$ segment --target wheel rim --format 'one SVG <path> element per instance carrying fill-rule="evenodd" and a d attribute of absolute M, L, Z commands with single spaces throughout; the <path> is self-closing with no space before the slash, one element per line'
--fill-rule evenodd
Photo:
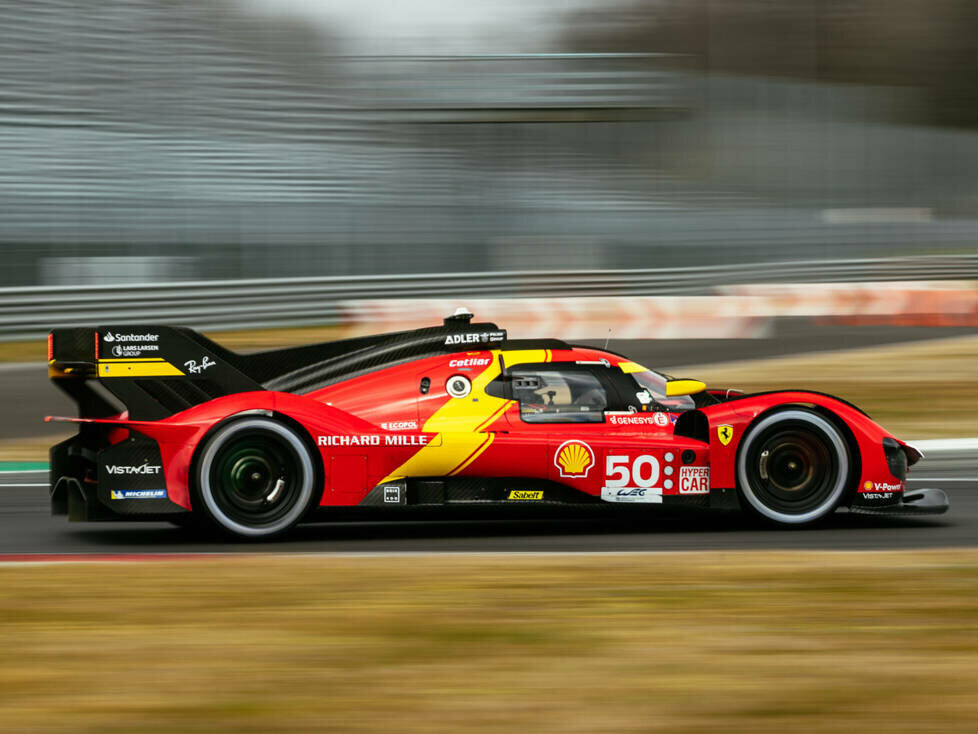
<path fill-rule="evenodd" d="M 810 412 L 798 410 L 779 413 L 765 418 L 755 427 L 742 450 L 738 463 L 738 475 L 744 498 L 761 514 L 778 522 L 798 524 L 815 520 L 833 510 L 844 492 L 849 472 L 848 450 L 837 430 L 823 418 Z"/>
<path fill-rule="evenodd" d="M 837 464 L 825 443 L 812 432 L 796 429 L 776 430 L 758 442 L 757 455 L 750 463 L 753 469 L 751 483 L 755 493 L 766 505 L 780 512 L 799 514 L 815 509 L 823 503 L 833 487 Z"/>
<path fill-rule="evenodd" d="M 252 419 L 233 422 L 220 430 L 211 439 L 201 459 L 199 472 L 201 497 L 212 517 L 225 528 L 242 535 L 257 536 L 273 534 L 292 525 L 303 512 L 312 495 L 312 465 L 302 441 L 286 427 L 266 419 Z"/>
<path fill-rule="evenodd" d="M 298 493 L 301 470 L 294 455 L 278 436 L 265 432 L 230 440 L 218 451 L 212 466 L 209 479 L 217 504 L 231 519 L 244 524 L 257 525 L 268 524 L 283 516 L 295 501 Z"/>

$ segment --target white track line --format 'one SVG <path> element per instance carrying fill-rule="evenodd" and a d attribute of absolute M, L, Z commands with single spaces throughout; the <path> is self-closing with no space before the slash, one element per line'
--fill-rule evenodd
<path fill-rule="evenodd" d="M 41 373 L 46 369 L 47 365 L 40 362 L 17 362 L 13 363 L 4 363 L 0 364 L 0 372 L 22 371 L 35 370 Z"/>
<path fill-rule="evenodd" d="M 906 480 L 909 481 L 923 481 L 939 483 L 944 482 L 978 482 L 978 478 L 941 477 L 927 478 L 929 477 L 911 477 Z"/>
<path fill-rule="evenodd" d="M 956 438 L 924 440 L 909 440 L 907 443 L 921 450 L 925 455 L 929 452 L 931 452 L 978 450 L 978 437 L 973 438 Z"/>

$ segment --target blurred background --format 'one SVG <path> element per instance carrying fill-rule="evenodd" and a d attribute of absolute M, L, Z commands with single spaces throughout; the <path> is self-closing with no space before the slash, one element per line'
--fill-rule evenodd
<path fill-rule="evenodd" d="M 478 3 L 377 0 L 2 0 L 0 7 L 0 229 L 4 258 L 0 286 L 96 285 L 221 279 L 532 270 L 664 268 L 793 259 L 817 260 L 974 252 L 978 221 L 978 11 L 968 0 L 531 0 Z"/>
<path fill-rule="evenodd" d="M 0 343 L 0 361 L 23 363 L 7 367 L 2 384 L 11 413 L 0 437 L 47 434 L 38 416 L 71 410 L 37 368 L 51 327 L 164 321 L 222 333 L 217 339 L 240 351 L 429 325 L 463 305 L 518 337 L 551 336 L 604 343 L 661 368 L 969 334 L 978 326 L 978 155 L 978 7 L 965 0 L 506 0 L 484 3 L 443 0 L 0 0 Z M 889 406 L 893 389 L 912 389 L 921 368 L 955 375 L 946 408 L 957 411 L 962 390 L 978 393 L 969 351 L 952 366 L 933 357 L 871 356 L 871 379 L 850 374 L 851 358 L 806 378 L 806 385 Z M 932 430 L 972 436 L 978 424 L 936 422 Z M 737 384 L 779 387 L 778 370 Z M 900 381 L 875 395 L 860 388 L 885 376 Z M 826 374 L 851 380 L 838 386 L 819 380 Z"/>

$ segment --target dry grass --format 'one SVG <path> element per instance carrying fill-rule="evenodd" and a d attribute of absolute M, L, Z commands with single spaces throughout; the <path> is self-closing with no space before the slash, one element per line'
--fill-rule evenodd
<path fill-rule="evenodd" d="M 668 368 L 671 373 L 697 377 L 716 387 L 733 387 L 754 391 L 799 387 L 835 394 L 858 405 L 894 434 L 906 438 L 933 438 L 978 435 L 978 335 L 898 345 L 768 359 Z"/>
<path fill-rule="evenodd" d="M 56 436 L 32 437 L 0 440 L 0 461 L 31 462 L 37 461 L 44 462 L 48 461 L 50 448 L 57 443 L 75 434 L 69 427 L 63 435 Z"/>
<path fill-rule="evenodd" d="M 347 337 L 352 330 L 342 326 L 307 326 L 290 328 L 255 330 L 248 330 L 213 332 L 206 332 L 206 336 L 235 351 L 258 351 L 277 348 L 308 345 L 320 342 L 337 340 Z"/>
<path fill-rule="evenodd" d="M 913 553 L 764 553 L 366 558 L 248 557 L 142 564 L 7 567 L 0 570 L 1 705 L 5 732 L 258 732 L 312 730 L 336 732 L 703 732 L 974 732 L 978 724 L 978 550 Z"/>
<path fill-rule="evenodd" d="M 35 363 L 43 367 L 47 360 L 47 343 L 45 338 L 22 342 L 0 342 L 0 363 Z"/>

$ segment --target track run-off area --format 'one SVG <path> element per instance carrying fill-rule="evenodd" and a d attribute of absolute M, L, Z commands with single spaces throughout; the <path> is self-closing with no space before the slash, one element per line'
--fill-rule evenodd
<path fill-rule="evenodd" d="M 739 513 L 669 510 L 657 507 L 636 511 L 635 507 L 521 508 L 520 514 L 480 508 L 467 508 L 450 511 L 411 511 L 404 516 L 366 517 L 348 513 L 340 519 L 301 525 L 284 538 L 265 543 L 245 543 L 210 537 L 164 523 L 71 523 L 50 514 L 45 470 L 0 472 L 0 556 L 60 555 L 91 554 L 95 555 L 237 553 L 430 553 L 453 552 L 500 553 L 556 553 L 776 549 L 854 550 L 888 550 L 978 546 L 978 462 L 974 445 L 950 450 L 926 450 L 927 456 L 910 474 L 908 487 L 939 487 L 949 495 L 950 509 L 945 515 L 920 517 L 851 514 L 842 510 L 815 527 L 783 530 L 765 527 Z"/>

